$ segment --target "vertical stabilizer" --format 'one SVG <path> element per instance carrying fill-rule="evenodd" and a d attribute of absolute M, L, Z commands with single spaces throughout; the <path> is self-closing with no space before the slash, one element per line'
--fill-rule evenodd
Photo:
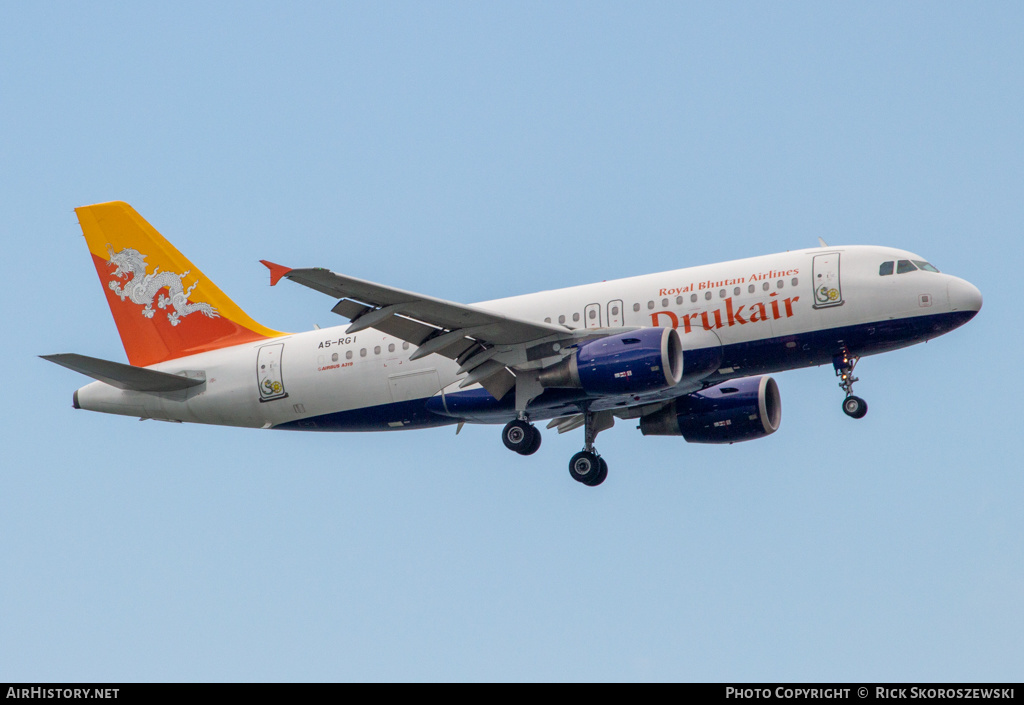
<path fill-rule="evenodd" d="M 130 363 L 135 366 L 146 366 L 166 360 L 247 342 L 254 342 L 282 335 L 259 324 L 251 318 L 128 204 L 120 201 L 76 208 L 76 213 Z"/>

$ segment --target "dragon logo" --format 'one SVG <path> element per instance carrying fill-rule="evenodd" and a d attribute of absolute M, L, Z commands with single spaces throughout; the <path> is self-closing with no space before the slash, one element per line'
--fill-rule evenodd
<path fill-rule="evenodd" d="M 174 308 L 166 315 L 172 326 L 178 326 L 181 318 L 198 311 L 209 318 L 220 317 L 215 308 L 208 303 L 202 302 L 188 303 L 188 297 L 198 284 L 198 280 L 186 289 L 181 282 L 191 271 L 186 271 L 182 274 L 170 272 L 161 272 L 157 266 L 151 275 L 147 273 L 146 256 L 131 248 L 125 248 L 115 253 L 109 243 L 107 249 L 110 255 L 108 265 L 116 268 L 107 286 L 123 301 L 127 298 L 136 304 L 145 305 L 141 313 L 145 318 L 153 318 L 155 312 L 153 308 L 154 297 L 159 293 L 156 304 L 159 309 Z M 132 275 L 123 285 L 117 280 Z M 165 296 L 161 290 L 166 288 L 170 296 Z"/>

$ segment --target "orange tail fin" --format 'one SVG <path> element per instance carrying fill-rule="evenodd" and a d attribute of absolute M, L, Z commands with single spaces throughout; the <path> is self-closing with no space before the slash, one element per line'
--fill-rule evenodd
<path fill-rule="evenodd" d="M 247 342 L 255 342 L 284 334 L 265 327 L 253 320 L 127 203 L 111 202 L 77 208 L 76 212 L 130 363 L 134 366 L 145 366 L 175 358 Z"/>

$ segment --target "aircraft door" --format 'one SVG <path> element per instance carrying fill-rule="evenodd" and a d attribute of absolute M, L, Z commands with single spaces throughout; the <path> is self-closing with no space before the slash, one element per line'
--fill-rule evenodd
<path fill-rule="evenodd" d="M 284 343 L 261 346 L 258 351 L 257 364 L 257 378 L 260 397 L 260 403 L 288 397 L 284 387 L 281 365 Z"/>
<path fill-rule="evenodd" d="M 624 315 L 623 310 L 623 304 L 621 300 L 612 300 L 607 305 L 607 313 L 608 327 L 620 327 L 624 325 L 623 320 Z"/>
<path fill-rule="evenodd" d="M 597 303 L 586 305 L 584 313 L 586 328 L 590 329 L 601 328 L 601 305 Z"/>
<path fill-rule="evenodd" d="M 812 269 L 812 281 L 814 289 L 814 301 L 813 308 L 817 309 L 842 305 L 843 301 L 840 280 L 840 253 L 832 253 L 814 255 Z"/>

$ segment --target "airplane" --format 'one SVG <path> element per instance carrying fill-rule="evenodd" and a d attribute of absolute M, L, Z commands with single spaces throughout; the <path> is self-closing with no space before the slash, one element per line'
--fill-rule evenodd
<path fill-rule="evenodd" d="M 542 444 L 538 420 L 560 433 L 583 427 L 584 447 L 569 460 L 570 477 L 586 486 L 599 486 L 608 476 L 608 463 L 595 449 L 596 436 L 619 420 L 636 420 L 643 435 L 673 435 L 694 443 L 731 443 L 761 438 L 779 430 L 782 397 L 771 373 L 831 363 L 843 392 L 842 411 L 856 420 L 867 414 L 867 402 L 853 394 L 858 359 L 924 342 L 968 323 L 982 307 L 982 293 L 968 281 L 943 273 L 916 253 L 876 246 L 818 247 L 547 291 L 467 305 L 407 291 L 319 268 L 291 268 L 264 260 L 273 286 L 284 278 L 335 298 L 332 310 L 350 323 L 301 333 L 285 333 L 262 326 L 245 313 L 126 202 L 110 202 L 76 208 L 78 219 L 130 364 L 70 353 L 41 356 L 97 380 L 73 392 L 73 408 L 157 420 L 298 431 L 390 431 L 465 424 L 503 424 L 502 444 L 519 455 L 533 455 Z"/>

